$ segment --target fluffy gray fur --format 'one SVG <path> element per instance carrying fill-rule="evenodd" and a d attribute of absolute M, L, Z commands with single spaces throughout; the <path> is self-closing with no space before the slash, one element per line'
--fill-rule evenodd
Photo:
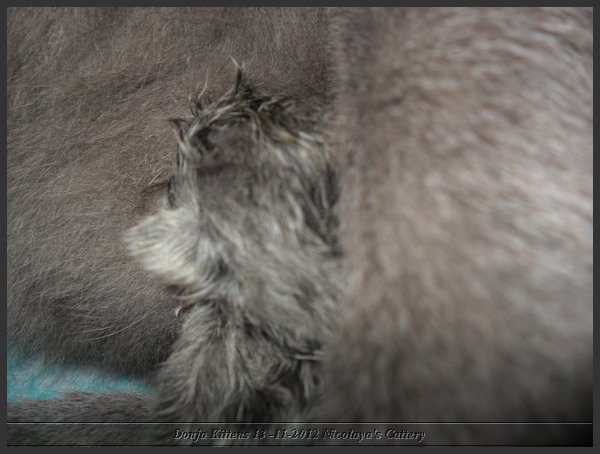
<path fill-rule="evenodd" d="M 310 118 L 305 119 L 293 99 L 259 95 L 239 71 L 235 88 L 218 101 L 204 107 L 199 100 L 194 107 L 195 117 L 188 122 L 175 120 L 179 150 L 176 169 L 172 179 L 169 205 L 131 230 L 127 236 L 131 253 L 140 258 L 146 269 L 160 276 L 167 285 L 178 288 L 183 307 L 188 311 L 182 332 L 158 377 L 159 387 L 153 410 L 160 421 L 262 421 L 285 420 L 302 413 L 318 382 L 314 367 L 321 354 L 320 349 L 329 332 L 335 300 L 334 277 L 336 258 L 332 209 L 335 198 L 335 188 L 327 151 L 316 133 L 309 132 Z"/>
<path fill-rule="evenodd" d="M 229 90 L 235 78 L 231 58 L 246 64 L 256 82 L 268 86 L 270 92 L 301 98 L 313 106 L 322 104 L 327 89 L 324 11 L 317 9 L 197 8 L 10 8 L 8 12 L 8 339 L 26 353 L 43 354 L 50 362 L 85 361 L 144 376 L 167 357 L 180 328 L 173 314 L 177 306 L 168 290 L 130 258 L 122 239 L 125 231 L 158 208 L 164 183 L 170 176 L 175 144 L 166 118 L 184 116 L 189 109 L 184 101 L 191 92 L 207 83 L 209 94 L 216 98 Z"/>
<path fill-rule="evenodd" d="M 288 97 L 260 95 L 239 70 L 234 88 L 214 103 L 203 105 L 204 99 L 197 99 L 192 106 L 193 119 L 173 120 L 178 144 L 176 164 L 159 212 L 144 219 L 125 235 L 131 255 L 137 256 L 148 271 L 160 277 L 181 304 L 178 310 L 183 327 L 171 354 L 158 373 L 156 395 L 134 421 L 186 422 L 175 427 L 184 431 L 195 431 L 197 421 L 240 422 L 286 421 L 304 412 L 318 385 L 317 364 L 321 357 L 321 348 L 329 332 L 336 299 L 335 274 L 337 259 L 332 208 L 337 195 L 328 152 L 314 129 L 313 118 L 303 113 L 300 103 Z M 142 442 L 160 444 L 173 438 L 174 426 L 160 426 L 138 433 Z M 106 409 L 124 407 L 122 395 L 108 395 Z M 85 427 L 91 437 L 100 437 L 114 427 L 97 429 Z M 75 437 L 62 432 L 51 436 L 61 444 Z M 73 394 L 74 408 L 81 408 L 82 394 Z M 32 414 L 26 404 L 24 415 L 15 407 L 21 421 Z M 66 421 L 76 421 L 70 411 Z M 123 440 L 110 436 L 111 443 Z M 76 431 L 75 441 L 83 434 Z"/>
<path fill-rule="evenodd" d="M 592 16 L 589 8 L 370 9 L 313 9 L 9 10 L 8 189 L 9 339 L 25 352 L 40 352 L 53 360 L 75 359 L 147 375 L 159 365 L 156 396 L 72 394 L 59 402 L 24 402 L 9 409 L 9 420 L 226 422 L 290 420 L 384 422 L 587 422 L 592 414 Z M 10 444 L 172 443 L 172 426 L 142 426 L 128 435 L 112 426 L 53 427 L 9 425 Z M 591 443 L 591 427 L 559 426 L 535 434 L 531 426 L 429 426 L 427 443 L 448 443 Z M 178 148 L 174 169 L 164 116 L 183 117 L 182 104 L 171 101 L 188 79 L 206 91 L 192 103 L 192 118 L 173 121 Z M 249 79 L 239 72 L 232 90 L 230 56 L 245 63 Z"/>

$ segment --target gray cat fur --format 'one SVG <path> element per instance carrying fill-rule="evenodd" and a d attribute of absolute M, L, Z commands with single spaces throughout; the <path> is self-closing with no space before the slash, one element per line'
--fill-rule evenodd
<path fill-rule="evenodd" d="M 592 420 L 593 174 L 592 11 L 588 9 L 485 8 L 449 9 L 377 9 L 341 11 L 334 28 L 336 97 L 329 139 L 340 169 L 339 217 L 344 279 L 338 323 L 327 349 L 321 419 L 360 421 L 485 422 L 580 422 Z M 505 438 L 498 426 L 449 427 L 449 437 L 463 443 L 494 443 Z M 573 426 L 551 426 L 542 444 L 566 439 L 579 444 Z M 511 441 L 525 443 L 532 426 L 523 426 Z M 591 441 L 591 426 L 587 426 L 587 443 Z"/>
<path fill-rule="evenodd" d="M 563 8 L 394 9 L 15 9 L 8 13 L 8 328 L 10 341 L 24 352 L 43 353 L 49 361 L 79 360 L 153 378 L 156 396 L 72 394 L 59 403 L 25 402 L 9 408 L 9 421 L 89 420 L 91 414 L 112 421 L 355 421 L 583 422 L 592 420 L 592 10 Z M 127 435 L 113 427 L 81 426 L 66 428 L 9 425 L 10 444 L 172 444 L 172 427 L 145 426 Z M 432 426 L 428 443 L 525 443 L 533 441 L 528 426 L 511 431 L 479 426 Z M 173 139 L 163 118 L 184 116 L 183 92 L 205 85 L 204 95 L 192 103 L 192 118 L 174 122 L 179 152 L 172 172 Z M 590 434 L 561 425 L 541 442 L 586 443 Z M 230 57 L 244 64 L 247 75 L 233 81 Z M 173 310 L 185 303 L 182 329 Z M 205 102 L 207 91 L 216 102 Z"/>

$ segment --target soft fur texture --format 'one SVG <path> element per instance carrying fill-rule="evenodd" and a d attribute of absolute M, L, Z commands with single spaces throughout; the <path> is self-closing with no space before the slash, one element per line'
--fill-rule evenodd
<path fill-rule="evenodd" d="M 589 422 L 592 414 L 592 13 L 585 9 L 434 8 L 352 9 L 15 9 L 8 13 L 8 334 L 14 346 L 54 361 L 84 361 L 153 378 L 156 396 L 72 394 L 60 402 L 24 402 L 9 409 L 9 421 L 181 421 L 180 429 L 196 429 L 189 421 L 254 422 L 303 420 L 361 422 Z M 127 433 L 113 426 L 53 426 L 9 425 L 10 444 L 173 444 L 173 426 L 147 425 Z M 591 427 L 555 426 L 533 437 L 529 426 L 429 426 L 428 443 L 590 443 Z M 182 99 L 191 92 L 192 117 L 186 119 Z M 173 121 L 178 151 L 164 118 L 185 118 Z M 230 56 L 246 68 L 236 76 Z"/>
<path fill-rule="evenodd" d="M 169 179 L 175 147 L 167 118 L 185 115 L 188 107 L 184 101 L 190 92 L 206 83 L 215 98 L 228 90 L 236 77 L 230 56 L 251 68 L 255 82 L 268 86 L 270 91 L 322 103 L 326 81 L 325 72 L 323 10 L 252 9 L 73 9 L 17 8 L 8 10 L 8 338 L 30 352 L 42 352 L 52 361 L 76 360 L 93 361 L 134 373 L 145 373 L 167 357 L 179 330 L 170 293 L 128 257 L 122 238 L 125 231 L 154 209 L 155 185 Z"/>
<path fill-rule="evenodd" d="M 375 421 L 476 421 L 523 422 L 592 421 L 592 185 L 592 11 L 575 9 L 483 9 L 416 9 L 343 11 L 337 19 L 334 37 L 338 88 L 330 137 L 342 168 L 339 211 L 345 282 L 339 324 L 328 350 L 322 418 L 326 420 Z M 497 426 L 452 428 L 451 437 L 463 442 L 502 440 L 503 435 Z M 548 435 L 547 442 L 567 437 L 572 427 L 557 426 Z M 529 427 L 523 426 L 520 442 L 527 440 Z"/>

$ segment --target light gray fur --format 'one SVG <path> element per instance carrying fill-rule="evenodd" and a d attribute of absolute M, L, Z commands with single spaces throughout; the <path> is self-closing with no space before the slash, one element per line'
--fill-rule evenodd
<path fill-rule="evenodd" d="M 339 11 L 334 20 L 336 92 L 329 137 L 340 171 L 339 217 L 344 279 L 338 325 L 328 346 L 321 420 L 457 422 L 586 422 L 592 417 L 593 261 L 593 144 L 592 11 L 588 9 L 552 8 L 422 8 L 375 9 Z M 509 430 L 496 426 L 432 427 L 447 433 L 431 440 L 482 444 L 502 442 Z M 591 425 L 585 439 L 571 426 L 551 426 L 543 442 L 590 443 Z M 509 440 L 527 444 L 531 426 L 523 426 Z"/>

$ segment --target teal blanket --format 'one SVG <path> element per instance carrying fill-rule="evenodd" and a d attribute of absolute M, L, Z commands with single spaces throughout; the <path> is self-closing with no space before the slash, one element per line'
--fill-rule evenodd
<path fill-rule="evenodd" d="M 9 350 L 7 357 L 7 403 L 14 403 L 24 400 L 47 399 L 58 399 L 66 392 L 80 391 L 97 393 L 112 392 L 153 392 L 148 384 L 142 380 L 112 373 L 94 367 L 77 365 L 69 366 L 55 366 L 44 363 L 40 358 L 23 358 Z"/>

